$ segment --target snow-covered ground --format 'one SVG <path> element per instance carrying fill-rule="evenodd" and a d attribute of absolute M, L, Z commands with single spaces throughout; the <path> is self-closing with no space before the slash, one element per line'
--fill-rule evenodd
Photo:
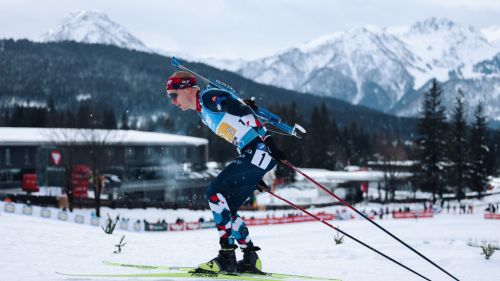
<path fill-rule="evenodd" d="M 1 280 L 83 280 L 56 275 L 55 271 L 82 273 L 118 273 L 145 272 L 137 269 L 115 268 L 103 265 L 100 261 L 107 260 L 121 262 L 160 265 L 194 266 L 215 256 L 218 249 L 217 232 L 213 229 L 179 232 L 136 232 L 115 230 L 114 235 L 107 235 L 98 227 L 17 214 L 6 213 L 0 209 L 0 264 Z M 338 277 L 345 281 L 392 280 L 423 280 L 349 239 L 339 246 L 334 244 L 334 231 L 319 222 L 267 226 L 255 226 L 250 229 L 254 242 L 263 249 L 260 253 L 265 271 L 328 277 Z M 467 246 L 469 241 L 498 243 L 500 239 L 500 220 L 484 220 L 482 208 L 488 202 L 499 202 L 500 198 L 495 196 L 477 204 L 474 215 L 440 214 L 431 219 L 376 220 L 382 225 L 461 280 L 495 280 L 500 274 L 500 253 L 496 253 L 487 261 L 480 255 L 481 249 Z M 332 221 L 336 226 L 433 280 L 453 280 L 446 275 L 369 223 L 362 220 Z M 207 212 L 173 211 L 148 211 L 159 218 L 183 216 L 187 219 L 205 216 Z M 114 254 L 115 246 L 124 234 L 126 243 L 121 254 Z M 146 216 L 145 210 L 128 210 L 124 215 L 132 217 Z M 378 206 L 366 205 L 358 208 L 375 208 Z M 255 215 L 260 216 L 266 213 L 260 212 Z"/>

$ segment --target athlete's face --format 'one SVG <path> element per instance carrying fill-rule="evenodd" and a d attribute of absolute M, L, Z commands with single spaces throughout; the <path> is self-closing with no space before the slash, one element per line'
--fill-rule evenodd
<path fill-rule="evenodd" d="M 187 89 L 168 90 L 168 95 L 171 101 L 171 103 L 178 107 L 184 111 L 188 109 L 193 109 L 193 104 L 194 100 L 193 95 L 191 92 L 193 88 L 185 88 Z M 194 109 L 196 106 L 196 104 L 194 104 Z"/>

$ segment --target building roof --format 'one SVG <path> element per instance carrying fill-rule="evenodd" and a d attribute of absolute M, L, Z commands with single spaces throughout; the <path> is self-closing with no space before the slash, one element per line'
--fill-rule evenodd
<path fill-rule="evenodd" d="M 132 130 L 116 130 L 65 128 L 38 128 L 0 127 L 0 146 L 10 145 L 14 146 L 27 145 L 60 144 L 59 145 L 99 143 L 122 145 L 191 145 L 198 146 L 208 144 L 208 139 L 180 135 Z"/>
<path fill-rule="evenodd" d="M 301 168 L 302 173 L 303 172 L 315 180 L 322 183 L 331 182 L 336 182 L 338 183 L 350 181 L 383 181 L 385 175 L 383 171 L 332 171 L 324 169 L 308 168 Z M 392 176 L 399 179 L 411 177 L 412 175 L 411 173 L 403 172 L 395 172 Z M 299 174 L 297 174 L 296 181 L 306 181 L 306 178 Z"/>

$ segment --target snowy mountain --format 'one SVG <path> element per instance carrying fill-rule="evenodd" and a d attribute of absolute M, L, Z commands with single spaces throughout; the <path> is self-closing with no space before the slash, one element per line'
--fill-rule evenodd
<path fill-rule="evenodd" d="M 490 44 L 498 48 L 500 48 L 500 26 L 495 26 L 497 25 L 482 29 L 481 28 L 481 32 L 486 39 L 487 39 Z"/>
<path fill-rule="evenodd" d="M 290 89 L 298 89 L 302 91 L 325 96 L 331 96 L 345 100 L 354 104 L 366 105 L 379 109 L 385 107 L 387 111 L 407 92 L 412 90 L 414 81 L 410 71 L 425 73 L 425 64 L 407 48 L 404 42 L 392 35 L 373 27 L 364 27 L 354 29 L 317 39 L 302 46 L 290 49 L 278 55 L 249 63 L 239 71 L 242 75 L 262 83 L 272 84 Z"/>
<path fill-rule="evenodd" d="M 474 78 L 480 76 L 473 71 L 473 65 L 478 62 L 491 58 L 500 51 L 489 43 L 482 33 L 471 26 L 463 26 L 446 19 L 431 18 L 421 22 L 417 22 L 405 31 L 402 29 L 397 32 L 392 32 L 407 44 L 413 53 L 417 55 L 431 67 L 427 77 L 416 84 L 417 88 L 421 86 L 430 78 L 434 77 L 441 81 L 445 81 L 449 79 L 449 72 L 454 71 L 457 76 L 452 78 Z"/>
<path fill-rule="evenodd" d="M 446 107 L 451 108 L 458 85 L 464 90 L 472 90 L 467 94 L 470 110 L 480 101 L 484 103 L 491 118 L 500 120 L 500 98 L 500 90 L 497 86 L 500 82 L 500 73 L 490 69 L 497 69 L 499 48 L 493 45 L 497 28 L 479 31 L 470 26 L 464 26 L 446 19 L 430 18 L 423 21 L 417 22 L 411 26 L 382 28 L 370 26 L 352 29 L 326 36 L 300 46 L 288 49 L 273 56 L 249 62 L 237 71 L 244 76 L 262 83 L 274 85 L 322 96 L 330 96 L 342 99 L 351 103 L 364 105 L 387 112 L 405 116 L 415 116 L 421 105 L 422 92 L 427 90 L 428 81 L 434 77 L 447 84 L 444 98 Z M 489 34 L 487 39 L 482 33 Z"/>
<path fill-rule="evenodd" d="M 77 11 L 72 13 L 61 21 L 57 27 L 48 31 L 41 36 L 41 41 L 46 42 L 73 41 L 85 43 L 96 43 L 114 45 L 124 48 L 150 52 L 151 50 L 135 36 L 130 33 L 122 26 L 113 21 L 104 12 L 93 10 L 88 11 Z"/>
<path fill-rule="evenodd" d="M 57 27 L 46 32 L 41 36 L 40 41 L 47 42 L 74 41 L 84 43 L 95 43 L 113 45 L 123 48 L 148 52 L 155 53 L 166 56 L 175 56 L 190 61 L 208 64 L 223 70 L 235 71 L 247 61 L 241 60 L 207 58 L 181 52 L 174 52 L 169 50 L 165 50 L 150 48 L 129 32 L 122 26 L 111 20 L 107 14 L 101 11 L 93 10 L 80 10 L 72 13 L 61 21 Z"/>

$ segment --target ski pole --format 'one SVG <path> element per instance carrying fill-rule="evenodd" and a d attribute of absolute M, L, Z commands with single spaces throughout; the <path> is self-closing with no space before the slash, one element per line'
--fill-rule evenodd
<path fill-rule="evenodd" d="M 326 188 L 320 184 L 286 160 L 282 160 L 281 162 L 300 174 L 330 195 L 336 199 L 344 205 L 351 209 L 364 218 L 395 239 L 427 261 L 451 277 L 458 281 L 460 280 L 445 270 L 425 256 L 409 245 L 378 224 L 374 221 L 370 219 L 364 214 L 362 213 L 350 204 L 345 201 Z"/>
<path fill-rule="evenodd" d="M 278 195 L 267 189 L 266 191 L 275 197 L 285 202 L 291 206 L 299 210 L 313 218 L 317 220 L 331 228 L 339 232 L 362 245 L 391 261 L 426 280 L 432 280 L 399 262 L 379 251 L 370 246 L 356 238 L 343 231 L 322 219 L 304 209 L 297 205 Z"/>

